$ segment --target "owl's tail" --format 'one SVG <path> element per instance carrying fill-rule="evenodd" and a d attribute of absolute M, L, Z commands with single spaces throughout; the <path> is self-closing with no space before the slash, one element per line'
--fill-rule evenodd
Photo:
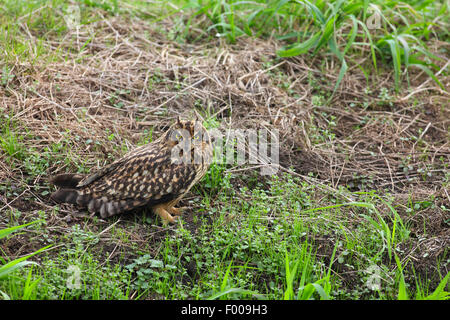
<path fill-rule="evenodd" d="M 56 186 L 62 188 L 52 193 L 51 198 L 55 201 L 61 203 L 67 203 L 76 204 L 79 194 L 76 188 L 78 184 L 85 176 L 78 174 L 60 174 L 51 178 L 50 182 Z"/>
<path fill-rule="evenodd" d="M 95 195 L 90 193 L 86 194 L 76 186 L 84 177 L 83 175 L 75 174 L 61 174 L 52 178 L 50 182 L 59 187 L 59 189 L 51 194 L 50 198 L 59 203 L 65 203 L 74 204 L 83 207 L 87 207 L 89 212 L 99 212 L 101 217 L 103 218 L 118 214 L 125 211 L 144 205 L 149 201 L 146 199 L 136 199 L 116 200 L 108 199 L 105 194 Z"/>
<path fill-rule="evenodd" d="M 55 201 L 59 203 L 65 203 L 76 204 L 77 202 L 78 197 L 79 193 L 76 189 L 70 189 L 62 188 L 52 193 L 50 197 Z"/>
<path fill-rule="evenodd" d="M 60 174 L 55 176 L 50 179 L 50 182 L 56 186 L 63 188 L 76 188 L 77 184 L 86 176 L 79 174 Z"/>

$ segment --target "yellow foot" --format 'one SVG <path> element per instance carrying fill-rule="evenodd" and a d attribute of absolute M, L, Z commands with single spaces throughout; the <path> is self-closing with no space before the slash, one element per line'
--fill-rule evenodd
<path fill-rule="evenodd" d="M 168 207 L 166 210 L 173 215 L 179 216 L 182 215 L 183 208 Z"/>
<path fill-rule="evenodd" d="M 167 208 L 161 207 L 163 206 L 159 206 L 154 208 L 154 212 L 160 216 L 162 220 L 164 226 L 165 226 L 169 223 L 175 223 L 175 222 L 178 217 L 174 217 L 168 212 Z"/>

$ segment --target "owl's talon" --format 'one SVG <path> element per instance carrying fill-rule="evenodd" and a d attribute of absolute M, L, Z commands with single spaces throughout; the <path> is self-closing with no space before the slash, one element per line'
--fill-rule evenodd
<path fill-rule="evenodd" d="M 167 219 L 162 218 L 163 225 L 166 226 L 170 223 L 171 224 L 175 223 L 178 218 L 178 216 L 171 216 L 169 217 L 171 218 Z"/>
<path fill-rule="evenodd" d="M 154 207 L 154 212 L 161 217 L 164 226 L 165 226 L 169 223 L 175 223 L 175 222 L 178 217 L 173 217 L 167 210 L 160 206 L 155 208 Z"/>
<path fill-rule="evenodd" d="M 183 215 L 182 214 L 184 208 L 180 208 L 170 207 L 166 209 L 168 210 L 167 211 L 171 214 L 177 216 Z"/>

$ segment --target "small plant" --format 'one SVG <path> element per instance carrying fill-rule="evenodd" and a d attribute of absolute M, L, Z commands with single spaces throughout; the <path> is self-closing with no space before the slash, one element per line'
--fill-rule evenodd
<path fill-rule="evenodd" d="M 153 127 L 149 129 L 144 129 L 143 133 L 137 145 L 144 145 L 152 142 L 153 140 L 153 129 L 154 129 Z"/>
<path fill-rule="evenodd" d="M 384 87 L 382 87 L 378 96 L 381 101 L 378 103 L 381 105 L 386 104 L 390 106 L 391 108 L 393 105 L 392 99 L 393 101 L 393 99 L 391 95 L 390 94 L 388 89 Z"/>
<path fill-rule="evenodd" d="M 160 294 L 166 294 L 169 288 L 165 289 L 170 282 L 174 272 L 178 269 L 176 266 L 154 258 L 147 254 L 135 259 L 133 263 L 127 265 L 126 269 L 136 274 L 136 278 L 131 285 L 133 289 L 144 293 L 150 291 L 155 291 Z"/>

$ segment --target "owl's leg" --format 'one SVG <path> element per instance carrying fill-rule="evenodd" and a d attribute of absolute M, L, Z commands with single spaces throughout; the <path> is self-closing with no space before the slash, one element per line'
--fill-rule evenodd
<path fill-rule="evenodd" d="M 156 214 L 160 216 L 162 220 L 164 225 L 166 225 L 169 223 L 174 223 L 177 217 L 174 217 L 168 212 L 166 207 L 162 206 L 157 206 L 153 209 Z"/>

